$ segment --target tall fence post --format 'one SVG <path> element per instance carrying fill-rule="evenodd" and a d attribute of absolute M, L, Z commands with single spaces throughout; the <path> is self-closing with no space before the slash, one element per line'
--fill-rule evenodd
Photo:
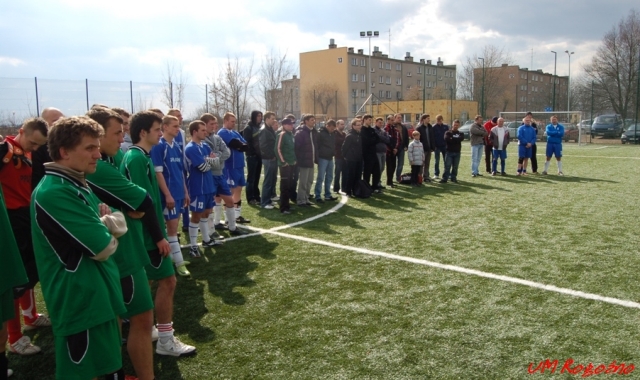
<path fill-rule="evenodd" d="M 130 79 L 130 95 L 131 111 L 132 115 L 134 113 L 133 96 L 132 86 L 132 82 Z"/>
<path fill-rule="evenodd" d="M 205 84 L 205 96 L 206 112 L 209 113 L 209 109 L 208 94 L 208 84 Z"/>
<path fill-rule="evenodd" d="M 37 116 L 41 115 L 40 114 L 39 107 L 39 101 L 38 88 L 38 84 L 37 77 L 34 77 L 35 85 L 36 104 Z"/>
<path fill-rule="evenodd" d="M 170 100 L 171 108 L 174 108 L 174 104 L 173 89 L 173 85 L 172 81 L 169 81 L 170 96 Z"/>
<path fill-rule="evenodd" d="M 86 99 L 87 110 L 88 112 L 90 108 L 89 105 L 89 96 L 88 83 L 88 79 L 85 79 L 85 83 Z"/>

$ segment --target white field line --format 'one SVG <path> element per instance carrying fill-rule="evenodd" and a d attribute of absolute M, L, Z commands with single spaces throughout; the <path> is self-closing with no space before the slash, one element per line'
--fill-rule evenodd
<path fill-rule="evenodd" d="M 595 148 L 592 150 L 597 150 L 609 148 L 609 146 L 605 146 L 601 147 Z"/>
<path fill-rule="evenodd" d="M 263 229 L 245 226 L 247 228 L 256 232 L 245 235 L 229 238 L 224 241 L 230 241 L 265 234 L 270 234 L 282 237 L 319 245 L 375 256 L 452 271 L 465 274 L 517 284 L 547 291 L 554 292 L 579 298 L 588 299 L 626 307 L 640 309 L 640 303 L 579 291 L 512 277 L 508 276 L 495 274 L 467 268 L 399 255 L 357 247 L 348 246 L 317 239 L 310 238 L 279 232 L 281 230 L 301 225 L 336 212 L 347 203 L 348 198 L 343 196 L 337 205 L 321 214 L 293 223 L 269 229 Z"/>

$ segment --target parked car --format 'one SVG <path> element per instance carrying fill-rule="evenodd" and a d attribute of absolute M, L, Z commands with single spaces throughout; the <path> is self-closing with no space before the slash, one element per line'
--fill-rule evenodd
<path fill-rule="evenodd" d="M 567 142 L 572 140 L 579 143 L 580 133 L 578 126 L 574 124 L 566 123 L 561 123 L 564 127 L 564 133 L 563 142 Z M 546 130 L 543 134 L 542 141 L 547 141 L 547 140 Z"/>
<path fill-rule="evenodd" d="M 621 142 L 622 144 L 629 143 L 640 143 L 640 123 L 638 124 L 633 124 L 628 127 L 626 131 L 622 134 L 621 138 Z"/>
<path fill-rule="evenodd" d="M 474 122 L 474 120 L 467 120 L 458 130 L 463 133 L 464 133 L 465 138 L 468 139 L 470 138 L 470 134 L 469 131 L 471 126 Z"/>
<path fill-rule="evenodd" d="M 591 119 L 587 119 L 589 120 L 582 120 L 578 123 L 578 127 L 582 130 L 583 133 L 590 133 L 592 124 L 593 124 L 593 120 Z"/>
<path fill-rule="evenodd" d="M 509 132 L 511 142 L 512 141 L 517 140 L 517 130 L 520 125 L 523 123 L 515 121 L 511 121 L 506 124 L 507 128 Z"/>
<path fill-rule="evenodd" d="M 624 130 L 624 126 L 623 121 L 620 115 L 603 115 L 596 117 L 590 132 L 593 139 L 596 136 L 601 136 L 605 137 L 614 138 L 620 136 Z"/>

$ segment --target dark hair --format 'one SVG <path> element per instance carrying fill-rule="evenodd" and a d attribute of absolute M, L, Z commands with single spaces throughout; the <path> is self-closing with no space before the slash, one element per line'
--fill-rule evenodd
<path fill-rule="evenodd" d="M 155 122 L 162 124 L 162 118 L 156 113 L 152 111 L 142 111 L 133 115 L 130 121 L 130 134 L 133 144 L 137 144 L 141 139 L 140 135 L 142 131 L 149 132 Z"/>
<path fill-rule="evenodd" d="M 335 128 L 336 124 L 336 121 L 332 119 L 331 118 L 328 122 L 327 120 L 326 126 L 334 126 Z"/>
<path fill-rule="evenodd" d="M 189 131 L 191 136 L 197 131 L 199 130 L 200 126 L 204 126 L 205 124 L 206 123 L 201 120 L 193 120 L 189 125 Z"/>
<path fill-rule="evenodd" d="M 430 116 L 429 114 L 423 114 L 420 118 L 420 120 L 421 122 L 427 118 L 431 117 Z"/>
<path fill-rule="evenodd" d="M 20 128 L 23 129 L 25 133 L 30 134 L 35 131 L 39 131 L 44 137 L 47 137 L 49 127 L 47 123 L 43 118 L 39 117 L 31 118 L 25 120 Z"/>
<path fill-rule="evenodd" d="M 315 118 L 315 116 L 311 114 L 308 114 L 304 116 L 303 121 L 304 122 L 306 122 L 313 118 L 314 120 Z"/>
<path fill-rule="evenodd" d="M 122 108 L 118 107 L 112 107 L 111 110 L 119 114 L 120 116 L 129 117 L 132 115 L 127 111 Z"/>
<path fill-rule="evenodd" d="M 200 120 L 206 123 L 208 123 L 209 121 L 216 120 L 217 122 L 217 118 L 213 115 L 209 113 L 205 113 L 200 116 Z"/>
<path fill-rule="evenodd" d="M 76 117 L 63 118 L 54 123 L 49 131 L 48 138 L 48 148 L 51 158 L 55 161 L 61 160 L 60 149 L 72 150 L 80 144 L 84 136 L 88 136 L 92 138 L 101 138 L 104 134 L 104 130 L 102 126 L 92 119 L 84 116 Z"/>
<path fill-rule="evenodd" d="M 112 110 L 107 108 L 96 107 L 89 110 L 86 114 L 86 116 L 92 119 L 100 124 L 104 128 L 106 133 L 107 124 L 110 119 L 114 119 L 121 124 L 125 123 L 124 122 L 121 116 L 117 113 Z"/>
<path fill-rule="evenodd" d="M 369 114 L 365 114 L 362 119 L 363 119 L 363 121 L 366 119 L 373 119 L 373 116 Z"/>

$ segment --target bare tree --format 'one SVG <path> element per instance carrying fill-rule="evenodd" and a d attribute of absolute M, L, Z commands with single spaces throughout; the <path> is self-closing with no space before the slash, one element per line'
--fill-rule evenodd
<path fill-rule="evenodd" d="M 482 89 L 484 89 L 484 110 L 505 108 L 505 96 L 506 90 L 505 86 L 500 84 L 499 78 L 503 75 L 502 64 L 512 65 L 513 61 L 509 52 L 497 47 L 493 45 L 486 45 L 480 55 L 475 54 L 466 58 L 466 62 L 462 63 L 462 69 L 458 71 L 457 82 L 457 95 L 459 99 L 466 100 L 474 100 L 480 102 L 482 98 Z M 483 61 L 484 63 L 484 73 L 483 70 Z"/>
<path fill-rule="evenodd" d="M 170 108 L 174 108 L 183 109 L 184 103 L 184 93 L 187 80 L 184 74 L 182 64 L 178 64 L 171 62 L 166 62 L 162 75 L 163 75 L 162 84 L 163 84 L 162 91 L 162 98 L 161 100 L 163 104 Z"/>
<path fill-rule="evenodd" d="M 281 56 L 271 51 L 263 60 L 259 69 L 258 88 L 259 92 L 258 97 L 258 102 L 261 108 L 266 110 L 275 112 L 279 115 L 278 104 L 285 104 L 287 94 L 283 94 L 282 91 L 273 91 L 281 88 L 281 82 L 290 77 L 295 73 L 295 68 L 294 63 L 287 59 L 287 53 Z"/>
<path fill-rule="evenodd" d="M 217 79 L 212 82 L 210 91 L 212 99 L 211 108 L 214 114 L 221 115 L 228 111 L 234 112 L 239 122 L 240 121 L 248 118 L 249 99 L 252 82 L 254 76 L 253 67 L 254 62 L 253 59 L 246 63 L 241 62 L 237 57 L 233 60 L 228 58 L 226 64 L 221 68 Z"/>
<path fill-rule="evenodd" d="M 154 107 L 153 102 L 145 97 L 144 98 L 139 94 L 141 93 L 137 93 L 136 104 L 136 110 L 141 111 L 147 110 Z"/>
<path fill-rule="evenodd" d="M 617 26 L 613 27 L 603 38 L 603 43 L 598 49 L 590 64 L 584 67 L 585 71 L 597 86 L 597 91 L 599 95 L 606 97 L 613 111 L 621 115 L 623 119 L 630 115 L 634 112 L 638 70 L 638 55 L 640 47 L 640 16 L 636 10 L 631 10 L 626 19 L 621 19 Z"/>
<path fill-rule="evenodd" d="M 330 108 L 336 100 L 336 94 L 338 87 L 335 83 L 317 82 L 309 88 L 306 95 L 313 103 L 314 112 L 316 112 L 316 106 L 320 108 L 321 114 L 327 114 Z"/>

